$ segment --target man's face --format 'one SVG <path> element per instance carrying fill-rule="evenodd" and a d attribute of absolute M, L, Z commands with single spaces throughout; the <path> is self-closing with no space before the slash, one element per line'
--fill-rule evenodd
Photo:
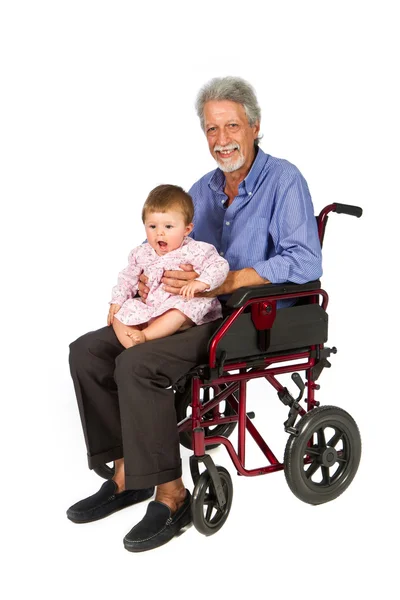
<path fill-rule="evenodd" d="M 160 256 L 177 249 L 181 246 L 183 239 L 193 230 L 193 224 L 185 225 L 184 216 L 179 210 L 170 210 L 164 213 L 154 212 L 146 214 L 145 221 L 145 228 L 148 242 L 155 251 Z"/>
<path fill-rule="evenodd" d="M 254 159 L 255 153 L 254 142 L 258 135 L 260 127 L 259 123 L 250 127 L 243 105 L 229 101 L 210 101 L 205 103 L 204 110 L 204 117 L 205 131 L 210 151 L 222 171 L 229 173 L 240 169 L 249 170 Z"/>

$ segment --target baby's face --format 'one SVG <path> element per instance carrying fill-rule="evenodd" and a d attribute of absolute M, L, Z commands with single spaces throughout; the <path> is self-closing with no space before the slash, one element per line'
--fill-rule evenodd
<path fill-rule="evenodd" d="M 145 220 L 145 228 L 148 242 L 155 251 L 160 256 L 172 251 L 178 249 L 181 245 L 185 236 L 189 234 L 193 228 L 193 224 L 185 225 L 184 217 L 181 211 L 171 210 L 164 213 L 157 212 L 153 213 L 147 213 Z"/>

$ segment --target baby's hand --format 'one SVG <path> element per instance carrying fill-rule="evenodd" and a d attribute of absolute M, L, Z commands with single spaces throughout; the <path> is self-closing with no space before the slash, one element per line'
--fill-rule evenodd
<path fill-rule="evenodd" d="M 110 307 L 107 319 L 107 325 L 109 326 L 113 324 L 114 316 L 119 310 L 120 310 L 121 306 L 117 304 L 111 304 Z"/>
<path fill-rule="evenodd" d="M 195 280 L 187 284 L 180 289 L 180 295 L 183 295 L 185 299 L 192 299 L 196 293 L 202 292 L 208 289 L 209 285 L 201 281 Z"/>

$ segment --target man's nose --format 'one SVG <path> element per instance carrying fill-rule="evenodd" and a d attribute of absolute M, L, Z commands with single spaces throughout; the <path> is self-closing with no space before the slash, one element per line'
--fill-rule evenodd
<path fill-rule="evenodd" d="M 230 141 L 229 135 L 228 134 L 224 129 L 220 129 L 218 132 L 217 139 L 217 144 L 221 146 L 226 146 Z"/>

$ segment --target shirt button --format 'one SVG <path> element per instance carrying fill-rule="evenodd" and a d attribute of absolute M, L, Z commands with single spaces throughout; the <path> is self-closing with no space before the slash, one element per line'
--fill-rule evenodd
<path fill-rule="evenodd" d="M 252 194 L 252 192 L 249 192 L 248 195 L 251 196 Z"/>
<path fill-rule="evenodd" d="M 226 221 L 226 225 L 229 226 L 230 224 L 230 222 L 228 221 Z"/>
<path fill-rule="evenodd" d="M 224 256 L 224 252 L 221 251 L 220 254 L 222 256 Z"/>

